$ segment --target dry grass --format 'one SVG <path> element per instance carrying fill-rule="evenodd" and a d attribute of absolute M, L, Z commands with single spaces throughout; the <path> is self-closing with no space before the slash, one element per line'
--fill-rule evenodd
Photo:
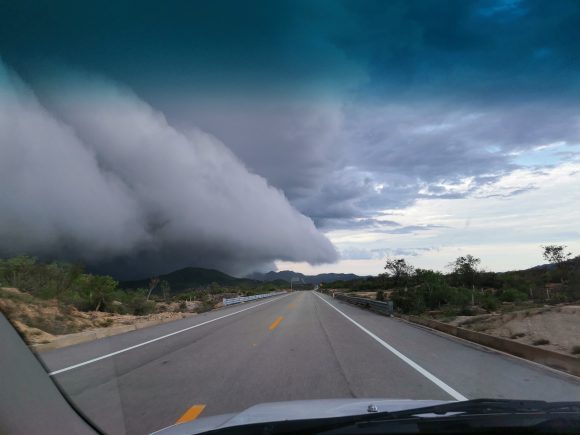
<path fill-rule="evenodd" d="M 37 344 L 50 342 L 60 335 L 75 333 L 87 330 L 133 324 L 151 320 L 178 319 L 191 315 L 178 312 L 163 312 L 142 316 L 128 315 L 100 312 L 82 312 L 69 305 L 64 305 L 55 300 L 45 300 L 35 298 L 28 294 L 13 289 L 7 290 L 0 287 L 0 309 L 22 335 L 28 344 Z"/>

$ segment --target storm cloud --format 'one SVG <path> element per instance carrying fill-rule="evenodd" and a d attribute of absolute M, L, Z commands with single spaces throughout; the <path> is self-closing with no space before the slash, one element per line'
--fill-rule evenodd
<path fill-rule="evenodd" d="M 198 129 L 183 132 L 172 127 L 162 114 L 141 100 L 128 89 L 104 79 L 81 73 L 59 70 L 58 79 L 34 83 L 36 93 L 13 73 L 0 67 L 1 108 L 0 129 L 2 133 L 0 173 L 3 194 L 0 206 L 0 225 L 1 255 L 11 255 L 24 252 L 41 256 L 83 260 L 95 269 L 113 272 L 118 276 L 158 273 L 189 265 L 216 267 L 232 273 L 243 273 L 280 259 L 317 263 L 334 261 L 337 255 L 333 246 L 315 227 L 312 221 L 291 206 L 282 192 L 270 186 L 265 179 L 252 173 L 218 140 Z"/>
<path fill-rule="evenodd" d="M 196 224 L 196 256 L 174 240 L 191 210 L 177 199 L 191 176 L 183 148 L 182 143 L 212 143 L 212 149 L 247 169 L 249 179 L 259 179 L 323 232 L 372 230 L 377 225 L 397 243 L 406 230 L 430 224 L 424 220 L 402 221 L 394 214 L 390 225 L 380 222 L 393 211 L 403 211 L 425 201 L 515 199 L 531 194 L 538 186 L 533 182 L 504 184 L 502 180 L 525 169 L 532 174 L 578 160 L 580 139 L 580 56 L 580 4 L 574 0 L 451 0 L 442 5 L 438 0 L 311 1 L 307 0 L 182 2 L 122 1 L 53 2 L 46 5 L 30 0 L 5 3 L 0 14 L 0 55 L 32 88 L 43 113 L 85 150 L 86 159 L 94 159 L 99 179 L 94 191 L 111 190 L 108 202 L 126 204 L 123 221 L 104 216 L 101 224 L 119 231 L 131 242 L 130 254 L 107 242 L 98 256 L 102 268 L 123 264 L 168 265 L 184 262 L 242 271 L 250 265 L 266 265 L 278 256 L 315 262 L 336 257 L 318 252 L 320 235 L 315 228 L 309 242 L 291 236 L 292 227 L 280 225 L 280 232 L 292 240 L 275 251 L 269 243 L 254 240 L 253 233 L 212 219 L 210 199 L 194 197 L 205 205 L 194 212 L 210 222 Z M 108 79 L 75 78 L 59 71 L 60 83 L 46 83 L 54 65 L 69 65 Z M 170 164 L 148 153 L 148 143 L 157 141 L 177 156 L 180 169 L 159 173 Z M 84 251 L 74 237 L 60 236 L 56 246 L 64 252 L 79 251 L 88 258 L 101 247 Z M 223 186 L 216 166 L 195 167 L 195 177 Z M 134 160 L 120 156 L 118 143 L 130 144 Z M 129 135 L 149 124 L 158 126 L 142 138 Z M 214 243 L 215 227 L 221 227 L 228 242 Z M 157 251 L 158 235 L 170 249 Z M 85 234 L 77 221 L 66 228 Z M 186 215 L 166 213 L 177 208 L 186 208 Z M 213 189 L 215 198 L 224 196 L 222 187 Z M 16 221 L 35 220 L 23 212 Z M 252 206 L 269 208 L 265 199 Z M 156 201 L 156 187 L 165 192 Z M 134 156 L 142 153 L 149 165 Z"/>

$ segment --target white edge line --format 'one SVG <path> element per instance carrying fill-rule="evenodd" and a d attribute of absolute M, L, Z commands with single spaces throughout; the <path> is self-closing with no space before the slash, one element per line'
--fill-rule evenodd
<path fill-rule="evenodd" d="M 263 305 L 283 298 L 291 294 L 291 293 L 284 295 L 279 298 L 275 298 L 247 308 L 212 319 L 186 328 L 152 339 L 126 348 L 89 360 L 57 370 L 48 373 L 49 376 L 53 376 L 65 372 L 114 356 L 134 349 L 135 349 L 172 336 L 182 333 L 195 328 L 200 327 L 218 320 L 232 316 L 248 310 L 256 308 Z"/>
<path fill-rule="evenodd" d="M 467 398 L 416 363 L 370 331 L 344 313 L 315 292 L 316 296 L 332 308 L 379 343 L 384 347 L 432 382 L 442 389 L 456 400 L 461 401 L 469 400 Z"/>

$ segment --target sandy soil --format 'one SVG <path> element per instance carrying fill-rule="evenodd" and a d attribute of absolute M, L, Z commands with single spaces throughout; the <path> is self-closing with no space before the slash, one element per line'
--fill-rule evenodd
<path fill-rule="evenodd" d="M 574 348 L 580 348 L 580 305 L 562 305 L 551 307 L 533 308 L 501 314 L 492 314 L 467 317 L 461 316 L 449 323 L 466 328 L 540 347 L 572 355 Z"/>

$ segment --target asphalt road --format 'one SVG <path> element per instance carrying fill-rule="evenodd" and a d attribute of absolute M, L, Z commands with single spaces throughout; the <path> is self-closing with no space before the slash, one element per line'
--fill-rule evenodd
<path fill-rule="evenodd" d="M 378 315 L 313 292 L 296 292 L 283 296 L 230 307 L 182 320 L 41 354 L 41 358 L 54 379 L 82 412 L 108 433 L 144 434 L 171 425 L 183 416 L 207 416 L 238 411 L 258 403 L 289 400 L 331 398 L 394 398 L 415 399 L 510 398 L 556 400 L 580 400 L 580 380 L 535 364 L 391 318 Z"/>

